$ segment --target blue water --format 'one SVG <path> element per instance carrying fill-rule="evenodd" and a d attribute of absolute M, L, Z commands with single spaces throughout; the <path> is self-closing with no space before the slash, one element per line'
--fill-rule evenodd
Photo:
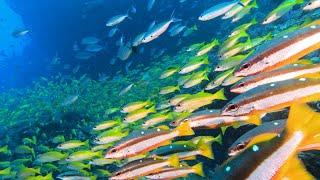
<path fill-rule="evenodd" d="M 128 0 L 115 1 L 111 0 L 102 1 L 98 0 L 94 1 L 77 0 L 67 1 L 62 1 L 48 0 L 39 2 L 35 0 L 26 1 L 12 0 L 4 0 L 23 20 L 24 27 L 31 31 L 25 38 L 30 40 L 21 55 L 10 57 L 9 64 L 6 68 L 1 71 L 2 80 L 0 86 L 6 89 L 13 87 L 24 87 L 30 85 L 33 80 L 37 80 L 40 76 L 49 77 L 58 73 L 62 73 L 66 75 L 70 74 L 70 70 L 65 70 L 62 65 L 70 64 L 72 68 L 78 65 L 86 67 L 80 70 L 80 74 L 88 73 L 93 78 L 97 78 L 99 73 L 112 74 L 120 70 L 124 70 L 125 62 L 119 62 L 114 66 L 110 66 L 108 61 L 116 55 L 117 48 L 114 43 L 123 34 L 126 41 L 133 40 L 136 35 L 144 31 L 152 21 L 161 22 L 169 19 L 171 14 L 175 9 L 175 16 L 181 19 L 189 28 L 196 23 L 202 33 L 196 33 L 190 37 L 181 39 L 181 43 L 177 43 L 181 38 L 177 37 L 164 36 L 150 44 L 144 45 L 145 53 L 133 55 L 129 60 L 133 61 L 132 67 L 138 64 L 147 64 L 151 61 L 150 51 L 153 49 L 165 49 L 167 54 L 173 54 L 179 50 L 187 44 L 204 41 L 210 39 L 214 36 L 224 36 L 222 29 L 231 30 L 232 24 L 228 27 L 222 27 L 219 21 L 204 22 L 199 22 L 197 18 L 201 12 L 211 4 L 211 0 L 195 1 L 187 1 L 183 3 L 167 0 L 156 1 L 154 7 L 151 12 L 146 11 L 147 0 L 136 1 Z M 104 40 L 101 44 L 105 45 L 105 50 L 92 59 L 84 61 L 75 59 L 72 50 L 73 42 L 79 42 L 84 36 L 95 36 Z M 136 14 L 129 14 L 132 18 L 117 26 L 121 30 L 112 39 L 106 37 L 110 28 L 105 27 L 106 20 L 117 14 L 124 14 L 132 5 L 138 10 Z M 62 60 L 60 65 L 54 67 L 50 67 L 50 62 L 57 53 Z M 278 2 L 276 1 L 266 3 L 276 6 Z M 90 6 L 84 5 L 89 2 L 97 2 Z M 272 7 L 264 7 L 261 11 L 267 10 Z M 261 1 L 263 7 L 264 1 Z"/>

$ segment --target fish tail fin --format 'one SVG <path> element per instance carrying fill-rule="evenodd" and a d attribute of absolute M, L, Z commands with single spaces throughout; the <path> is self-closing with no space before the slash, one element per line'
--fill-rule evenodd
<path fill-rule="evenodd" d="M 179 134 L 179 136 L 189 136 L 194 135 L 194 132 L 190 126 L 188 122 L 184 122 L 180 124 L 174 131 L 177 131 Z"/>
<path fill-rule="evenodd" d="M 208 57 L 204 57 L 204 64 L 209 64 L 209 58 Z"/>
<path fill-rule="evenodd" d="M 214 142 L 216 142 L 221 145 L 222 145 L 222 136 L 220 133 L 218 136 L 214 138 Z"/>
<path fill-rule="evenodd" d="M 90 145 L 89 140 L 85 140 L 87 141 L 84 141 L 84 146 L 89 147 L 90 147 Z"/>
<path fill-rule="evenodd" d="M 214 42 L 216 45 L 219 45 L 220 43 L 218 39 L 215 39 Z"/>
<path fill-rule="evenodd" d="M 90 170 L 91 168 L 91 164 L 89 163 L 84 167 Z"/>
<path fill-rule="evenodd" d="M 168 162 L 170 166 L 175 167 L 179 167 L 180 166 L 179 157 L 177 154 L 175 154 L 173 155 L 168 158 Z"/>
<path fill-rule="evenodd" d="M 94 153 L 96 154 L 95 155 L 98 157 L 103 157 L 103 152 L 102 151 L 98 151 Z"/>
<path fill-rule="evenodd" d="M 299 4 L 303 4 L 304 2 L 304 0 L 296 0 L 296 2 L 294 3 Z"/>
<path fill-rule="evenodd" d="M 212 151 L 211 144 L 212 143 L 205 143 L 203 139 L 201 139 L 198 143 L 197 145 L 198 149 L 199 150 L 201 155 L 209 158 L 210 159 L 214 159 L 214 155 Z"/>
<path fill-rule="evenodd" d="M 258 8 L 258 5 L 256 0 L 254 0 L 251 5 L 252 5 L 253 8 Z"/>
<path fill-rule="evenodd" d="M 192 165 L 192 169 L 194 170 L 194 173 L 200 176 L 204 177 L 203 167 L 202 163 L 199 163 L 193 166 Z"/>
<path fill-rule="evenodd" d="M 175 8 L 171 14 L 170 18 L 172 22 L 178 22 L 182 20 L 174 17 L 175 13 Z"/>
<path fill-rule="evenodd" d="M 300 143 L 299 147 L 306 146 L 318 143 L 320 143 L 320 113 L 313 111 L 311 107 L 310 107 L 306 104 L 297 104 L 299 105 L 294 105 L 290 107 L 290 111 L 289 116 L 287 121 L 287 125 L 285 131 L 288 134 L 292 134 L 296 132 L 302 132 L 303 134 L 303 139 L 302 143 Z"/>
<path fill-rule="evenodd" d="M 272 40 L 273 38 L 272 32 L 269 32 L 265 37 L 266 40 Z"/>
<path fill-rule="evenodd" d="M 301 59 L 296 62 L 298 64 L 304 65 L 308 65 L 313 64 L 313 61 L 309 59 Z"/>
<path fill-rule="evenodd" d="M 228 127 L 229 126 L 223 126 L 222 128 L 221 126 L 221 131 L 222 135 L 224 135 Z"/>
<path fill-rule="evenodd" d="M 253 25 L 258 23 L 257 22 L 256 18 L 253 18 L 250 23 Z"/>
<path fill-rule="evenodd" d="M 191 28 L 194 30 L 198 30 L 198 28 L 196 24 Z"/>
<path fill-rule="evenodd" d="M 147 110 L 151 113 L 155 113 L 156 112 L 156 108 L 155 105 L 154 105 Z"/>
<path fill-rule="evenodd" d="M 43 177 L 43 180 L 53 180 L 53 176 L 51 171 L 50 173 Z"/>
<path fill-rule="evenodd" d="M 294 157 L 290 159 L 282 166 L 274 179 L 296 179 L 296 177 L 299 177 L 301 179 L 307 180 L 311 180 L 315 179 L 306 169 L 303 164 L 297 157 Z"/>
<path fill-rule="evenodd" d="M 35 152 L 33 148 L 31 148 L 31 153 L 34 159 L 36 157 L 35 154 Z"/>
<path fill-rule="evenodd" d="M 241 30 L 239 34 L 241 34 L 241 36 L 246 37 L 250 36 L 249 35 L 245 30 Z"/>
<path fill-rule="evenodd" d="M 224 89 L 221 89 L 215 93 L 214 96 L 216 99 L 221 100 L 227 100 L 227 98 L 226 98 L 224 93 Z"/>
<path fill-rule="evenodd" d="M 260 117 L 256 115 L 251 115 L 253 116 L 250 116 L 248 120 L 246 122 L 250 123 L 251 124 L 259 125 L 263 122 L 261 122 L 261 118 Z"/>

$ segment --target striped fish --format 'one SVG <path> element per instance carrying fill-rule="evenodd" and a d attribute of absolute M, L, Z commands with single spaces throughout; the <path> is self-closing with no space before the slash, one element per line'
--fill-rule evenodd
<path fill-rule="evenodd" d="M 281 135 L 276 135 L 270 139 L 266 137 L 261 136 L 257 139 L 253 140 L 257 142 L 241 153 L 230 159 L 221 166 L 216 169 L 213 179 L 246 179 L 250 180 L 289 179 L 309 179 L 315 179 L 305 169 L 300 161 L 297 157 L 299 147 L 309 145 L 307 144 L 319 143 L 320 121 L 320 114 L 313 111 L 305 104 L 300 105 L 295 105 L 290 108 L 289 116 L 285 130 Z"/>
<path fill-rule="evenodd" d="M 264 114 L 269 112 L 273 112 L 288 107 L 294 103 L 302 103 L 314 101 L 320 98 L 320 80 L 314 79 L 301 78 L 267 84 L 250 90 L 245 93 L 239 95 L 229 102 L 222 110 L 222 115 L 231 116 L 236 116 Z"/>
<path fill-rule="evenodd" d="M 274 120 L 276 121 L 267 122 L 260 125 L 247 132 L 238 138 L 228 149 L 228 155 L 230 156 L 234 156 L 246 149 L 252 139 L 253 139 L 257 136 L 267 134 L 280 134 L 283 130 L 285 128 L 286 120 Z"/>
<path fill-rule="evenodd" d="M 105 158 L 112 159 L 120 159 L 137 156 L 138 155 L 144 154 L 158 147 L 166 145 L 171 144 L 172 139 L 181 136 L 187 136 L 195 134 L 190 127 L 188 123 L 183 123 L 175 129 L 170 131 L 158 128 L 154 131 L 141 131 L 134 133 L 123 142 L 110 149 L 105 156 Z"/>
<path fill-rule="evenodd" d="M 237 123 L 245 123 L 260 124 L 260 118 L 259 118 L 255 116 L 250 117 L 248 116 L 237 116 L 239 117 L 225 116 L 221 115 L 221 111 L 219 110 L 204 110 L 195 113 L 191 116 L 181 121 L 177 121 L 171 122 L 171 125 L 177 126 L 178 125 L 182 122 L 186 122 L 185 121 L 189 122 L 191 128 L 196 129 L 213 129 L 217 128 L 231 125 Z"/>
<path fill-rule="evenodd" d="M 179 167 L 179 159 L 177 155 L 172 155 L 171 157 L 166 160 L 163 160 L 151 158 L 137 160 L 133 161 L 122 167 L 112 175 L 113 176 L 108 179 L 113 180 L 123 180 L 136 179 L 140 177 L 154 173 L 160 172 L 163 169 L 168 166 L 171 167 Z"/>
<path fill-rule="evenodd" d="M 200 176 L 204 177 L 204 173 L 202 167 L 202 163 L 199 163 L 191 167 L 175 168 L 167 168 L 158 173 L 156 173 L 146 176 L 147 179 L 154 180 L 158 180 L 163 179 L 161 180 L 168 179 L 174 179 L 182 177 L 187 177 L 189 173 L 190 174 L 196 174 Z"/>
<path fill-rule="evenodd" d="M 241 63 L 238 68 L 235 72 L 235 76 L 247 76 L 257 74 L 259 73 L 276 69 L 292 63 L 296 61 L 300 58 L 320 48 L 320 26 L 315 25 L 308 27 L 304 28 L 284 36 L 276 38 L 270 42 L 268 42 L 258 48 L 258 50 Z"/>
<path fill-rule="evenodd" d="M 254 88 L 265 84 L 277 82 L 291 79 L 299 77 L 304 77 L 309 75 L 312 76 L 312 74 L 320 72 L 320 64 L 309 65 L 305 65 L 293 64 L 293 65 L 288 67 L 268 72 L 266 72 L 252 76 L 247 77 L 240 80 L 237 84 L 232 87 L 231 87 L 230 91 L 236 93 L 243 93 L 249 90 Z M 315 77 L 319 77 L 319 75 L 315 75 Z"/>

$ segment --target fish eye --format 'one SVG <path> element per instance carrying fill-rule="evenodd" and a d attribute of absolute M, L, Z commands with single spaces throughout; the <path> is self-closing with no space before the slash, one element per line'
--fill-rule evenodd
<path fill-rule="evenodd" d="M 234 104 L 230 104 L 227 108 L 228 111 L 235 111 L 239 108 L 238 105 Z"/>
<path fill-rule="evenodd" d="M 241 150 L 245 148 L 245 145 L 242 143 L 241 143 L 237 145 L 236 148 L 237 150 Z"/>
<path fill-rule="evenodd" d="M 247 69 L 252 65 L 250 63 L 246 63 L 242 65 L 241 68 L 242 69 Z"/>
<path fill-rule="evenodd" d="M 310 2 L 306 5 L 312 5 L 312 3 Z"/>
<path fill-rule="evenodd" d="M 112 153 L 118 152 L 117 151 L 117 149 L 114 148 L 109 151 Z"/>
<path fill-rule="evenodd" d="M 120 172 L 117 172 L 113 175 L 117 176 L 120 175 Z"/>
<path fill-rule="evenodd" d="M 241 83 L 237 86 L 242 87 L 244 87 L 245 84 L 243 83 Z"/>

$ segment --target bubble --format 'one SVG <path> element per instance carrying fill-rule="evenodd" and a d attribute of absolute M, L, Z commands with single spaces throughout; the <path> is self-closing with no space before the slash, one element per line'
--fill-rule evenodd
<path fill-rule="evenodd" d="M 257 145 L 253 145 L 252 150 L 255 152 L 259 151 L 259 147 Z"/>
<path fill-rule="evenodd" d="M 225 169 L 226 172 L 229 172 L 231 169 L 230 165 L 229 167 L 228 165 Z"/>
<path fill-rule="evenodd" d="M 308 79 L 304 78 L 300 78 L 299 81 L 306 81 Z"/>

